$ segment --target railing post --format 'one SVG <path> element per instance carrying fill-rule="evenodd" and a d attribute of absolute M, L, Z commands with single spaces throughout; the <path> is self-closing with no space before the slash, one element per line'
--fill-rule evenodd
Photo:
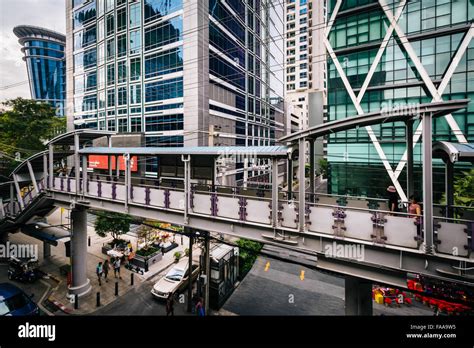
<path fill-rule="evenodd" d="M 278 158 L 274 157 L 273 159 L 272 157 L 272 225 L 275 229 L 276 228 L 278 224 Z"/>
<path fill-rule="evenodd" d="M 191 158 L 190 155 L 182 155 L 181 158 L 184 164 L 184 194 L 185 198 L 184 207 L 184 223 L 187 224 L 188 222 L 188 217 L 190 202 L 190 162 Z"/>
<path fill-rule="evenodd" d="M 112 163 L 112 155 L 108 154 L 108 161 L 109 175 L 111 178 L 113 174 Z M 111 136 L 108 136 L 108 147 L 111 148 L 112 146 L 112 140 Z"/>
<path fill-rule="evenodd" d="M 88 185 L 87 166 L 88 160 L 87 155 L 83 155 L 82 158 L 82 180 L 83 178 L 82 193 L 84 195 L 86 195 L 88 192 L 87 183 Z"/>
<path fill-rule="evenodd" d="M 305 212 L 306 214 L 305 208 L 306 204 L 305 199 L 305 165 L 306 143 L 306 139 L 303 138 L 299 140 L 299 164 L 298 168 L 299 172 L 299 204 L 298 208 L 299 220 L 299 230 L 304 233 L 305 230 Z"/>
<path fill-rule="evenodd" d="M 46 152 L 43 156 L 43 189 L 46 189 L 48 186 L 48 160 Z"/>
<path fill-rule="evenodd" d="M 125 208 L 128 209 L 128 205 L 130 192 L 129 181 L 129 172 L 130 160 L 130 156 L 127 152 L 126 154 L 123 154 L 123 156 L 125 164 L 125 176 L 124 180 L 125 194 Z"/>
<path fill-rule="evenodd" d="M 432 183 L 432 117 L 431 113 L 423 113 L 423 128 L 422 132 L 423 148 L 423 216 L 424 238 L 425 253 L 433 253 L 433 206 Z"/>
<path fill-rule="evenodd" d="M 79 134 L 76 133 L 74 136 L 74 147 L 75 175 L 76 182 L 75 183 L 75 187 L 76 185 L 75 191 L 76 195 L 78 195 L 80 191 L 79 181 L 80 179 L 80 159 L 79 155 L 80 143 Z"/>
<path fill-rule="evenodd" d="M 446 217 L 451 218 L 453 217 L 453 213 L 454 209 L 453 210 L 454 200 L 454 192 L 453 188 L 454 182 L 454 165 L 449 158 L 448 158 L 445 165 L 445 185 L 446 207 Z"/>
<path fill-rule="evenodd" d="M 49 146 L 49 152 L 48 156 L 49 162 L 49 172 L 48 176 L 49 182 L 49 189 L 53 189 L 54 185 L 54 174 L 53 176 L 54 161 L 53 146 L 51 143 Z"/>

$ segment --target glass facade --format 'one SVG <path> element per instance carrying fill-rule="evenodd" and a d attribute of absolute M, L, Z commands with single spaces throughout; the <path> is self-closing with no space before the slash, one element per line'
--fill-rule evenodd
<path fill-rule="evenodd" d="M 19 26 L 14 28 L 15 35 L 19 38 L 19 42 L 23 47 L 24 55 L 24 59 L 26 63 L 32 98 L 50 103 L 56 110 L 57 116 L 65 116 L 64 103 L 66 95 L 65 82 L 65 55 L 64 51 L 65 41 L 65 37 L 58 33 L 41 28 L 25 26 Z M 81 44 L 87 44 L 88 38 L 81 38 Z"/>
<path fill-rule="evenodd" d="M 195 22 L 196 11 L 184 7 L 183 0 L 135 0 L 131 1 L 94 0 L 86 2 L 75 1 L 71 11 L 74 45 L 74 95 L 75 111 L 74 116 L 76 128 L 95 128 L 128 132 L 145 132 L 147 146 L 182 146 L 184 141 L 185 105 L 185 81 L 188 76 L 192 81 L 194 70 L 185 76 L 186 64 L 185 54 L 186 34 L 183 28 Z M 209 124 L 222 124 L 222 131 L 228 134 L 225 145 L 254 145 L 254 138 L 261 145 L 272 145 L 275 139 L 277 104 L 271 103 L 269 99 L 283 96 L 282 52 L 277 39 L 284 33 L 280 10 L 269 1 L 234 1 L 206 0 L 196 2 L 197 6 L 208 6 L 209 42 L 209 56 L 201 59 L 209 59 L 209 70 L 204 73 L 209 80 L 209 113 L 201 117 L 209 117 Z M 195 64 L 196 58 L 188 58 L 189 65 Z M 197 137 L 194 129 L 187 137 Z M 152 170 L 153 164 L 147 164 L 147 171 Z M 190 88 L 200 88 L 196 82 Z M 253 132 L 246 132 L 250 126 Z"/>
<path fill-rule="evenodd" d="M 470 42 L 467 49 L 462 52 L 460 46 L 474 17 L 474 2 L 467 0 L 448 1 L 444 0 L 421 0 L 405 3 L 398 24 L 434 86 L 438 88 L 443 79 L 448 82 L 442 94 L 442 100 L 474 98 L 474 42 Z M 377 1 L 361 0 L 344 1 L 340 11 L 345 11 L 337 16 L 329 36 L 329 41 L 356 96 L 360 91 L 380 48 L 390 23 L 384 10 Z M 330 135 L 327 147 L 331 173 L 329 187 L 331 193 L 377 196 L 385 194 L 385 189 L 392 182 L 366 129 L 361 128 Z M 360 101 L 360 106 L 364 113 L 391 109 L 403 106 L 407 109 L 414 108 L 421 103 L 429 103 L 434 98 L 422 78 L 422 74 L 396 34 L 392 34 Z M 328 58 L 328 121 L 357 115 L 356 107 L 343 83 L 334 61 Z M 372 130 L 393 170 L 399 165 L 406 148 L 405 123 L 397 122 L 372 126 Z M 445 118 L 439 118 L 433 121 L 433 141 L 459 141 L 463 138 L 469 142 L 474 142 L 474 101 L 466 109 L 455 112 L 452 116 L 462 133 L 461 137 L 455 134 Z M 416 175 L 421 172 L 421 150 L 419 142 L 414 151 L 415 169 L 415 190 L 420 193 L 421 184 Z M 455 54 L 460 54 L 462 58 L 451 76 L 448 69 Z M 439 199 L 445 185 L 440 181 L 435 187 L 435 199 Z M 406 188 L 406 167 L 399 175 L 399 183 Z M 388 1 L 391 12 L 395 13 L 400 1 Z M 443 170 L 440 162 L 436 162 L 435 172 Z M 330 1 L 330 14 L 336 1 Z M 435 180 L 443 180 L 443 176 L 435 176 Z M 363 13 L 359 6 L 365 6 Z M 415 121 L 414 130 L 419 126 Z"/>

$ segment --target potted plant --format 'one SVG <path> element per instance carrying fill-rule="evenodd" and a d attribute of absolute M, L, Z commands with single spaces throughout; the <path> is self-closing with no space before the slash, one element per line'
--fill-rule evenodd
<path fill-rule="evenodd" d="M 179 261 L 181 257 L 181 252 L 178 252 L 178 251 L 174 253 L 175 261 L 176 263 L 179 262 Z"/>

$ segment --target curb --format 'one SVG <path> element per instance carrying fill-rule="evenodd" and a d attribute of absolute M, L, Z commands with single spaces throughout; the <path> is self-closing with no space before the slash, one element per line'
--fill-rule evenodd
<path fill-rule="evenodd" d="M 48 300 L 50 302 L 56 306 L 56 307 L 62 311 L 67 314 L 72 314 L 73 311 L 70 309 L 66 307 L 66 306 L 55 300 L 51 297 L 49 297 Z"/>

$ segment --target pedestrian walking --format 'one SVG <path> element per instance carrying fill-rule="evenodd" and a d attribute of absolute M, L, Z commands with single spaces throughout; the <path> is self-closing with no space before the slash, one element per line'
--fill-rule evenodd
<path fill-rule="evenodd" d="M 114 277 L 117 278 L 117 273 L 119 277 L 121 279 L 122 279 L 120 273 L 120 268 L 121 264 L 120 262 L 120 258 L 116 257 L 114 263 L 113 262 L 114 273 Z"/>
<path fill-rule="evenodd" d="M 173 295 L 171 292 L 168 296 L 166 304 L 166 315 L 169 316 L 174 316 L 174 300 Z"/>
<path fill-rule="evenodd" d="M 408 208 L 408 212 L 410 215 L 414 220 L 415 224 L 417 227 L 417 233 L 418 237 L 422 238 L 422 221 L 421 216 L 422 212 L 421 211 L 421 207 L 418 202 L 418 200 L 416 196 L 412 195 L 410 198 L 410 204 Z"/>
<path fill-rule="evenodd" d="M 107 280 L 109 269 L 110 269 L 110 265 L 108 260 L 105 260 L 103 264 L 103 275 L 106 282 L 108 282 L 108 278 Z"/>
<path fill-rule="evenodd" d="M 391 185 L 387 187 L 388 196 L 389 210 L 392 212 L 397 212 L 399 211 L 398 204 L 398 195 L 395 187 Z"/>
<path fill-rule="evenodd" d="M 96 268 L 96 274 L 98 278 L 99 285 L 101 286 L 101 279 L 103 271 L 103 267 L 102 262 L 99 262 Z"/>
<path fill-rule="evenodd" d="M 196 305 L 196 312 L 197 316 L 205 316 L 205 312 L 204 310 L 202 297 L 201 299 L 200 297 Z"/>

